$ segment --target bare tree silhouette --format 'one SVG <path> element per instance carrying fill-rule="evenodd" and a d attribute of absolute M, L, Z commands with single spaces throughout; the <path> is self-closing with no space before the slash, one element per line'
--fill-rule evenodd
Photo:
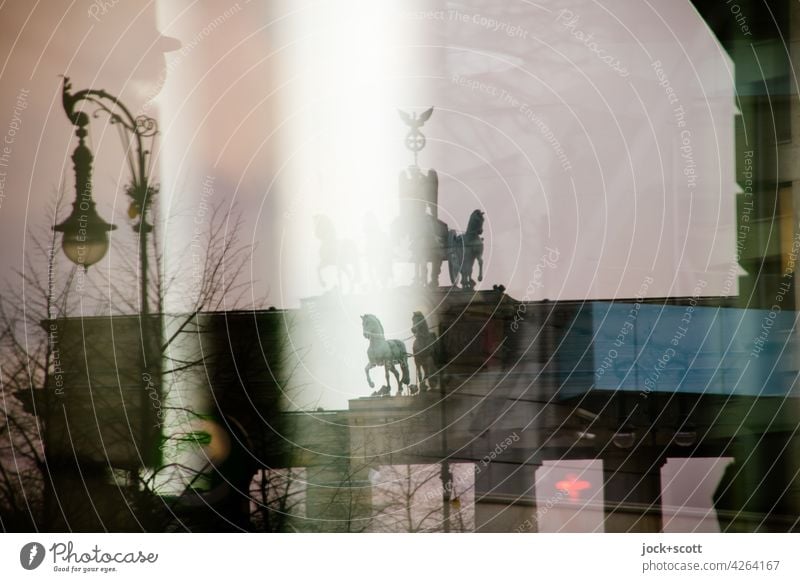
<path fill-rule="evenodd" d="M 0 300 L 0 527 L 6 531 L 28 531 L 46 528 L 46 500 L 55 505 L 51 511 L 64 513 L 59 499 L 47 499 L 46 488 L 53 483 L 52 451 L 45 451 L 47 421 L 58 407 L 58 396 L 69 381 L 62 368 L 57 322 L 85 315 L 137 315 L 139 307 L 136 253 L 130 252 L 136 241 L 114 239 L 108 265 L 104 268 L 85 272 L 61 259 L 59 242 L 51 227 L 59 213 L 63 196 L 57 195 L 47 212 L 48 222 L 29 234 L 23 267 L 5 280 Z M 211 208 L 206 226 L 183 252 L 193 254 L 196 273 L 191 286 L 184 285 L 185 275 L 179 269 L 164 275 L 164 255 L 159 236 L 151 236 L 150 301 L 162 312 L 166 293 L 182 285 L 178 292 L 190 300 L 191 310 L 180 318 L 178 329 L 190 324 L 200 312 L 241 307 L 251 283 L 243 275 L 253 247 L 240 243 L 238 236 L 242 222 L 242 213 L 219 202 Z M 145 507 L 154 500 L 148 489 L 147 477 L 131 471 L 115 471 L 108 461 L 112 473 L 122 477 L 129 491 L 143 491 L 144 495 L 133 495 L 133 503 L 141 503 L 140 515 L 164 503 Z M 153 340 L 149 347 L 157 360 L 163 359 L 176 335 L 154 341 L 147 324 L 141 324 L 141 338 L 134 338 L 133 347 Z M 122 442 L 132 440 L 129 426 L 104 423 L 102 449 L 113 452 L 115 438 Z M 93 355 L 103 354 L 109 361 L 92 361 L 93 366 L 115 370 L 114 355 L 95 348 Z M 92 401 L 97 410 L 119 405 L 114 391 L 110 389 L 108 402 Z M 180 362 L 181 367 L 204 365 L 202 361 Z M 151 362 L 154 378 L 162 362 Z M 161 388 L 156 381 L 153 390 L 155 394 Z M 188 436 L 178 434 L 170 437 L 180 439 Z"/>

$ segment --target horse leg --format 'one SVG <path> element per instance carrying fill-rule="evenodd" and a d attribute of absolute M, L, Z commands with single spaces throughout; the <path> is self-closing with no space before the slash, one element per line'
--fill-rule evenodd
<path fill-rule="evenodd" d="M 368 383 L 370 387 L 370 388 L 374 388 L 374 383 L 371 379 L 370 374 L 370 370 L 377 365 L 371 362 L 365 366 L 365 372 Z"/>
<path fill-rule="evenodd" d="M 436 365 L 433 356 L 429 356 L 426 362 L 427 375 L 426 377 L 427 389 L 429 390 L 433 388 L 438 385 L 438 379 Z"/>
<path fill-rule="evenodd" d="M 414 356 L 414 362 L 416 373 L 417 384 L 420 391 L 421 391 L 427 380 L 427 375 L 428 371 L 427 366 L 427 360 L 426 355 L 427 347 L 423 348 L 418 348 L 415 341 L 415 351 L 418 354 Z"/>
<path fill-rule="evenodd" d="M 384 362 L 385 378 L 387 388 L 390 394 L 391 390 L 390 377 L 390 371 L 389 373 L 390 368 L 393 368 L 388 362 Z"/>
<path fill-rule="evenodd" d="M 403 386 L 400 379 L 400 376 L 396 369 L 393 363 L 391 365 L 387 366 L 387 370 L 390 370 L 396 381 L 398 386 L 398 390 L 397 395 L 400 396 L 403 392 Z M 389 384 L 388 375 L 387 371 L 387 385 Z"/>
<path fill-rule="evenodd" d="M 433 367 L 429 363 L 428 372 L 426 379 L 426 390 L 432 390 L 435 386 L 435 382 L 436 378 L 434 373 L 432 373 Z"/>
<path fill-rule="evenodd" d="M 323 265 L 320 262 L 320 265 L 318 265 L 317 274 L 318 272 L 318 279 L 320 284 L 324 289 L 326 286 L 322 276 Z"/>
<path fill-rule="evenodd" d="M 483 262 L 482 253 L 477 255 L 477 260 L 479 269 L 478 280 L 479 282 L 483 280 Z"/>

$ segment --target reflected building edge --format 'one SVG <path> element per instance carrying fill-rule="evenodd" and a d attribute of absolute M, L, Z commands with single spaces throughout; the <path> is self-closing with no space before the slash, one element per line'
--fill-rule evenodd
<path fill-rule="evenodd" d="M 350 400 L 347 410 L 289 410 L 295 363 L 286 358 L 284 347 L 301 339 L 291 334 L 311 319 L 309 309 L 210 314 L 188 333 L 199 334 L 216 413 L 205 421 L 229 434 L 227 450 L 213 451 L 215 436 L 203 447 L 209 458 L 216 456 L 208 487 L 192 487 L 179 497 L 155 499 L 154 517 L 171 522 L 167 508 L 191 529 L 250 529 L 250 486 L 266 470 L 272 475 L 294 475 L 298 503 L 284 525 L 298 531 L 371 531 L 383 518 L 380 509 L 390 467 L 412 466 L 420 479 L 426 467 L 439 465 L 442 470 L 412 503 L 428 508 L 447 491 L 451 525 L 456 513 L 467 514 L 476 531 L 535 531 L 546 513 L 573 508 L 601 513 L 603 531 L 662 531 L 663 467 L 667 460 L 733 458 L 713 496 L 721 530 L 793 531 L 798 514 L 793 477 L 800 468 L 791 454 L 796 424 L 793 352 L 795 339 L 774 335 L 756 363 L 748 365 L 755 326 L 766 312 L 708 305 L 714 299 L 654 299 L 638 302 L 519 302 L 499 291 L 460 292 L 429 290 L 436 312 L 441 362 L 435 387 L 412 396 L 367 396 Z M 132 416 L 150 414 L 118 399 L 137 392 L 136 363 L 119 337 L 136 338 L 135 321 L 96 319 L 81 322 L 91 333 L 92 354 L 83 354 L 84 341 L 62 347 L 62 367 L 73 389 L 62 400 L 64 421 L 51 423 L 49 450 L 53 459 L 77 454 L 83 466 L 142 469 L 129 426 Z M 674 352 L 667 347 L 692 302 L 698 324 Z M 620 321 L 637 304 L 640 313 L 623 346 L 618 349 Z M 96 517 L 82 510 L 68 521 L 71 528 L 97 529 Z M 88 422 L 84 389 L 94 393 L 96 411 L 105 419 L 99 427 Z M 108 482 L 103 491 L 95 490 L 92 499 L 126 498 L 126 488 Z M 109 374 L 118 378 L 121 397 L 95 387 L 109 382 Z M 538 479 L 548 490 L 537 492 L 537 472 L 543 465 L 560 480 Z M 96 362 L 79 374 L 74 361 Z M 610 368 L 603 367 L 614 348 L 619 354 Z M 442 513 L 430 529 L 446 529 Z M 584 463 L 594 460 L 603 463 L 600 472 Z M 71 499 L 75 492 L 60 491 L 59 499 Z M 510 329 L 522 308 L 526 318 Z M 567 471 L 552 466 L 580 462 Z M 648 392 L 640 388 L 659 373 Z M 114 514 L 105 516 L 109 523 L 120 524 Z M 111 413 L 125 409 L 127 418 Z"/>

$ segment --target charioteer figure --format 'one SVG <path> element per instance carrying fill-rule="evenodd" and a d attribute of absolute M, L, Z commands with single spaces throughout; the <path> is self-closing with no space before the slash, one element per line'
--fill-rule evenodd
<path fill-rule="evenodd" d="M 473 290 L 477 283 L 472 278 L 473 265 L 477 261 L 479 269 L 478 282 L 483 279 L 483 236 L 484 213 L 480 210 L 475 210 L 470 217 L 466 233 L 462 233 L 449 229 L 447 224 L 438 218 L 438 175 L 434 169 L 423 171 L 418 165 L 418 154 L 426 146 L 426 139 L 420 128 L 431 118 L 433 107 L 418 115 L 399 111 L 399 115 L 409 128 L 405 140 L 406 148 L 413 153 L 414 163 L 399 174 L 399 216 L 392 225 L 393 236 L 396 242 L 407 245 L 410 255 L 409 260 L 415 264 L 414 284 L 437 288 L 443 261 L 448 260 L 451 284 L 466 290 Z"/>
<path fill-rule="evenodd" d="M 398 242 L 406 243 L 410 252 L 410 259 L 415 265 L 414 283 L 423 286 L 438 287 L 442 264 L 446 257 L 446 252 L 448 237 L 448 226 L 438 218 L 438 175 L 434 169 L 423 172 L 418 165 L 418 154 L 426 146 L 426 139 L 420 129 L 433 113 L 432 107 L 418 115 L 399 111 L 399 115 L 409 128 L 405 141 L 406 148 L 414 154 L 414 163 L 399 174 L 399 199 L 400 215 L 393 225 L 394 236 Z M 431 266 L 429 275 L 428 270 L 429 262 Z"/>

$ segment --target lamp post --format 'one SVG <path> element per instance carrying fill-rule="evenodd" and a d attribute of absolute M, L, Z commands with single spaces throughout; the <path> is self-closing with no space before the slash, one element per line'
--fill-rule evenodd
<path fill-rule="evenodd" d="M 62 99 L 64 111 L 71 122 L 76 128 L 75 132 L 79 142 L 72 156 L 76 181 L 76 196 L 70 216 L 52 229 L 63 233 L 62 244 L 63 251 L 69 260 L 85 269 L 101 260 L 109 249 L 108 233 L 117 227 L 108 223 L 98 215 L 92 195 L 91 177 L 93 156 L 85 142 L 90 116 L 79 107 L 79 103 L 97 108 L 91 114 L 96 118 L 101 112 L 108 115 L 111 123 L 119 128 L 131 174 L 131 182 L 125 191 L 131 200 L 128 212 L 130 219 L 139 218 L 139 222 L 132 227 L 139 235 L 140 285 L 141 316 L 149 315 L 148 290 L 148 267 L 147 236 L 153 229 L 147 221 L 147 213 L 159 186 L 150 184 L 149 177 L 152 163 L 151 152 L 147 145 L 152 146 L 158 131 L 155 119 L 142 115 L 134 117 L 119 99 L 103 90 L 85 89 L 72 94 L 69 78 L 64 76 Z"/>
<path fill-rule="evenodd" d="M 76 197 L 69 217 L 53 227 L 54 231 L 63 233 L 62 248 L 68 259 L 86 270 L 105 256 L 109 246 L 108 233 L 117 227 L 107 222 L 97 213 L 92 193 L 92 170 L 93 156 L 85 141 L 89 120 L 104 114 L 109 116 L 109 120 L 119 131 L 131 177 L 126 193 L 130 200 L 128 215 L 131 220 L 139 219 L 132 229 L 138 233 L 140 274 L 139 278 L 141 347 L 138 379 L 130 382 L 144 387 L 139 396 L 141 420 L 138 433 L 142 447 L 134 446 L 135 452 L 126 463 L 128 467 L 143 460 L 140 451 L 148 451 L 145 463 L 156 462 L 157 449 L 153 445 L 158 437 L 151 417 L 152 407 L 148 395 L 155 390 L 151 378 L 159 376 L 158 337 L 160 326 L 151 319 L 148 297 L 148 236 L 154 228 L 147 221 L 148 212 L 159 187 L 150 183 L 152 164 L 151 150 L 158 132 L 157 124 L 154 119 L 143 115 L 133 116 L 128 108 L 116 97 L 103 90 L 86 89 L 71 94 L 70 78 L 64 77 L 62 100 L 65 113 L 75 128 L 78 144 L 72 156 L 76 183 Z"/>

